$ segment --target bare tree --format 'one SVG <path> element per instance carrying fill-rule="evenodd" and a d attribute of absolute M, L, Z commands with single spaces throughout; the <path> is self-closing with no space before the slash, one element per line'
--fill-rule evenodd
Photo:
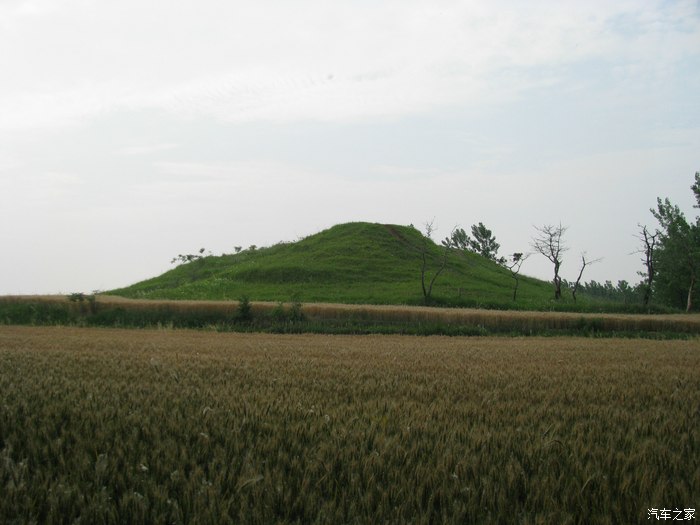
<path fill-rule="evenodd" d="M 563 227 L 561 224 L 557 225 L 545 225 L 541 227 L 535 227 L 537 234 L 532 241 L 532 246 L 536 252 L 546 257 L 554 266 L 554 277 L 553 281 L 554 287 L 554 299 L 558 301 L 561 297 L 561 278 L 559 273 L 562 262 L 563 253 L 569 249 L 564 244 L 562 238 L 568 227 Z"/>
<path fill-rule="evenodd" d="M 421 257 L 422 261 L 421 272 L 421 282 L 424 302 L 427 306 L 431 301 L 433 285 L 440 274 L 443 272 L 447 265 L 447 256 L 452 244 L 450 236 L 441 242 L 444 248 L 438 269 L 435 271 L 426 288 L 426 276 L 428 269 L 429 250 L 431 237 L 434 231 L 434 220 L 425 224 L 425 236 L 423 236 L 423 243 L 421 249 Z"/>
<path fill-rule="evenodd" d="M 642 244 L 641 250 L 635 252 L 643 255 L 641 260 L 645 267 L 646 271 L 638 273 L 644 278 L 644 285 L 643 304 L 645 307 L 649 305 L 651 299 L 653 283 L 655 276 L 654 252 L 658 242 L 659 232 L 658 230 L 652 234 L 649 230 L 646 225 L 637 224 L 641 231 L 638 237 Z"/>
<path fill-rule="evenodd" d="M 572 297 L 576 303 L 576 295 L 579 288 L 581 279 L 583 274 L 586 267 L 599 261 L 603 259 L 601 258 L 591 260 L 587 259 L 587 255 L 584 251 L 581 255 L 581 260 L 582 264 L 577 278 L 574 284 L 572 291 Z"/>
<path fill-rule="evenodd" d="M 500 262 L 510 271 L 511 275 L 515 282 L 513 292 L 513 301 L 516 301 L 519 282 L 519 273 L 523 262 L 531 255 L 517 252 L 506 258 L 501 258 Z"/>

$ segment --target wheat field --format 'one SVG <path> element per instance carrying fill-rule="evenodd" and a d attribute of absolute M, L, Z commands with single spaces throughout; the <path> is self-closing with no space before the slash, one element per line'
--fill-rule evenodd
<path fill-rule="evenodd" d="M 173 330 L 133 330 L 0 326 L 0 523 L 426 523 L 647 523 L 648 508 L 697 508 L 700 503 L 700 348 L 696 340 L 670 341 L 564 338 L 487 338 L 380 336 L 272 335 Z"/>

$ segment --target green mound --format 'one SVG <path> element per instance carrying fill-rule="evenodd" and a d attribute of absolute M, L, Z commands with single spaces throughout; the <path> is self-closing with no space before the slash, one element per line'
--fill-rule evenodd
<path fill-rule="evenodd" d="M 424 299 L 421 289 L 422 252 L 427 243 L 427 264 L 426 278 L 430 280 L 440 265 L 443 249 L 413 227 L 358 222 L 338 225 L 294 243 L 281 243 L 270 247 L 217 256 L 211 256 L 183 264 L 157 277 L 108 293 L 132 298 L 228 300 L 247 296 L 253 300 L 323 302 L 382 304 L 422 304 Z M 551 303 L 552 289 L 548 283 L 524 276 L 520 279 L 517 303 L 512 300 L 514 282 L 508 270 L 476 254 L 450 250 L 446 269 L 435 282 L 431 302 L 444 305 L 522 308 L 540 308 Z"/>

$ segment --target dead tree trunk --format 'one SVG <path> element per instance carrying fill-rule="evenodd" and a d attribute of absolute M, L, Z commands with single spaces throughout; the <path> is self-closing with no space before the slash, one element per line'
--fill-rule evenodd
<path fill-rule="evenodd" d="M 651 234 L 646 226 L 638 225 L 641 229 L 639 237 L 643 244 L 642 248 L 638 253 L 643 254 L 642 261 L 646 269 L 646 273 L 639 272 L 645 278 L 644 282 L 643 305 L 647 308 L 651 300 L 653 283 L 655 276 L 654 253 L 658 240 L 659 232 Z"/>
<path fill-rule="evenodd" d="M 602 259 L 588 260 L 586 258 L 586 254 L 582 252 L 581 257 L 582 265 L 579 273 L 574 285 L 572 292 L 572 297 L 576 303 L 576 295 L 579 288 L 581 279 L 584 271 L 587 266 L 595 263 L 600 261 Z"/>
<path fill-rule="evenodd" d="M 567 249 L 563 243 L 562 238 L 567 229 L 560 224 L 558 226 L 552 225 L 545 225 L 541 228 L 535 227 L 538 234 L 533 238 L 532 247 L 539 253 L 547 258 L 554 266 L 554 277 L 553 281 L 554 287 L 554 299 L 558 301 L 561 297 L 561 279 L 559 272 L 562 262 L 562 258 L 563 254 Z"/>
<path fill-rule="evenodd" d="M 442 242 L 444 249 L 439 268 L 435 271 L 426 288 L 426 275 L 428 268 L 428 262 L 429 256 L 428 252 L 429 246 L 429 240 L 434 230 L 433 223 L 431 222 L 425 224 L 426 234 L 423 238 L 423 243 L 421 253 L 422 262 L 421 271 L 421 283 L 424 300 L 425 305 L 429 305 L 432 299 L 432 294 L 433 286 L 439 275 L 443 272 L 447 265 L 448 252 L 452 245 L 449 237 Z"/>
<path fill-rule="evenodd" d="M 527 258 L 530 255 L 517 252 L 512 254 L 510 265 L 504 258 L 503 263 L 509 270 L 511 275 L 515 282 L 513 292 L 513 301 L 515 302 L 517 298 L 517 293 L 519 285 L 519 274 L 522 264 Z"/>

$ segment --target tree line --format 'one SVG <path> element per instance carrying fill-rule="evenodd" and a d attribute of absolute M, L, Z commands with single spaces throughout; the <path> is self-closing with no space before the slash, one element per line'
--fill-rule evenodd
<path fill-rule="evenodd" d="M 432 222 L 426 224 L 422 254 L 421 279 L 424 300 L 427 305 L 431 302 L 433 284 L 446 267 L 448 251 L 455 250 L 474 252 L 508 269 L 514 281 L 512 300 L 516 301 L 521 267 L 530 255 L 536 254 L 544 257 L 551 262 L 553 270 L 553 300 L 561 300 L 563 288 L 569 290 L 575 302 L 579 292 L 593 297 L 624 302 L 630 304 L 637 302 L 648 308 L 653 298 L 659 304 L 691 311 L 697 302 L 697 282 L 700 275 L 700 215 L 689 221 L 681 210 L 667 198 L 657 198 L 656 207 L 649 210 L 658 223 L 656 227 L 640 224 L 637 236 L 641 245 L 636 253 L 640 255 L 644 270 L 637 272 L 642 279 L 634 285 L 622 280 L 614 286 L 610 280 L 603 283 L 582 281 L 585 269 L 602 259 L 591 259 L 585 251 L 580 254 L 577 278 L 574 282 L 563 279 L 560 272 L 567 249 L 565 235 L 568 228 L 560 223 L 535 226 L 535 233 L 530 242 L 531 252 L 515 252 L 506 256 L 498 256 L 500 245 L 491 231 L 481 222 L 471 226 L 471 236 L 462 228 L 455 227 L 449 236 L 442 241 L 443 253 L 437 267 L 430 272 L 427 241 L 435 230 Z M 700 172 L 696 172 L 691 188 L 697 203 L 693 208 L 700 208 Z"/>

